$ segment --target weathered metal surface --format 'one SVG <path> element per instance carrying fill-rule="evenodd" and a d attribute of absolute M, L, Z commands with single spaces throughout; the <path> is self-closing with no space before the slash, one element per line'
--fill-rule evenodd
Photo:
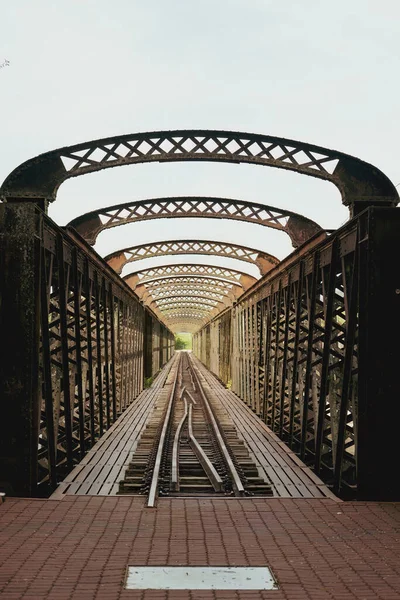
<path fill-rule="evenodd" d="M 400 416 L 399 404 L 395 399 L 400 391 L 400 381 L 397 374 L 398 349 L 396 343 L 400 322 L 396 276 L 391 267 L 400 257 L 399 237 L 400 215 L 397 209 L 371 208 L 361 214 L 317 246 L 291 256 L 240 298 L 234 308 L 217 316 L 194 335 L 194 351 L 202 361 L 227 382 L 231 369 L 232 389 L 278 435 L 325 479 L 339 495 L 369 498 L 400 499 L 400 484 L 392 473 L 393 457 L 397 455 L 395 426 Z M 229 313 L 231 317 L 230 333 L 233 343 L 222 348 L 218 334 Z"/>
<path fill-rule="evenodd" d="M 197 277 L 185 276 L 171 277 L 167 276 L 142 284 L 135 285 L 135 293 L 146 303 L 159 296 L 162 297 L 166 294 L 183 293 L 191 293 L 197 290 L 200 292 L 214 292 L 222 295 L 231 301 L 235 301 L 243 292 L 244 290 L 241 284 L 237 282 L 227 282 L 221 279 L 212 277 L 207 278 L 202 276 Z"/>
<path fill-rule="evenodd" d="M 2 275 L 0 285 L 0 312 L 2 337 L 7 335 L 9 342 L 1 345 L 0 380 L 1 439 L 0 444 L 0 480 L 13 494 L 36 495 L 40 488 L 52 489 L 108 428 L 143 388 L 143 329 L 146 313 L 160 331 L 151 351 L 156 371 L 164 364 L 173 351 L 173 333 L 158 322 L 154 313 L 141 305 L 137 297 L 121 279 L 87 244 L 79 242 L 58 227 L 35 204 L 7 203 L 0 206 L 1 218 Z"/>
<path fill-rule="evenodd" d="M 127 275 L 122 279 L 134 290 L 136 286 L 166 277 L 191 276 L 197 277 L 201 276 L 209 278 L 212 277 L 228 282 L 239 284 L 245 290 L 252 286 L 258 280 L 244 272 L 239 270 L 203 264 L 192 264 L 184 263 L 180 264 L 161 265 L 156 267 L 144 269 Z"/>
<path fill-rule="evenodd" d="M 7 208 L 0 203 L 0 404 L 0 480 L 2 489 L 9 495 L 29 496 L 36 483 L 37 461 L 36 455 L 39 432 L 39 413 L 37 403 L 40 387 L 38 376 L 40 313 L 39 279 L 40 275 L 40 223 L 38 219 L 36 206 L 13 205 Z"/>
<path fill-rule="evenodd" d="M 136 134 L 105 139 L 56 150 L 27 161 L 8 176 L 0 191 L 4 204 L 0 206 L 0 326 L 10 341 L 3 345 L 0 363 L 0 465 L 11 491 L 29 496 L 37 492 L 38 483 L 51 488 L 77 462 L 141 389 L 144 374 L 151 378 L 173 353 L 173 331 L 194 331 L 194 352 L 278 435 L 343 496 L 356 495 L 361 498 L 400 499 L 400 482 L 392 476 L 391 459 L 398 456 L 396 441 L 399 415 L 398 339 L 400 335 L 399 285 L 392 265 L 398 263 L 400 217 L 394 207 L 399 200 L 395 187 L 379 169 L 348 155 L 303 143 L 267 136 L 231 132 L 195 130 Z M 166 265 L 128 275 L 125 284 L 71 227 L 62 231 L 39 210 L 55 199 L 58 187 L 68 178 L 119 165 L 178 160 L 210 160 L 275 166 L 334 182 L 355 219 L 329 237 L 315 223 L 296 214 L 268 206 L 215 198 L 163 198 L 107 207 L 73 221 L 83 235 L 92 242 L 100 230 L 126 222 L 163 217 L 224 217 L 264 224 L 287 232 L 298 250 L 276 266 L 268 255 L 253 257 L 250 249 L 216 242 L 176 241 L 133 247 L 109 258 L 118 268 L 141 257 L 159 255 L 167 243 L 167 253 L 227 253 L 246 262 L 263 260 L 264 277 L 258 281 L 243 272 L 209 265 Z"/>
<path fill-rule="evenodd" d="M 51 151 L 29 160 L 17 167 L 6 179 L 0 189 L 0 195 L 3 199 L 14 198 L 41 198 L 51 201 L 55 199 L 59 186 L 69 178 L 117 166 L 147 162 L 182 161 L 201 160 L 265 165 L 289 170 L 330 181 L 340 190 L 344 204 L 349 206 L 351 211 L 355 213 L 369 205 L 395 206 L 398 202 L 398 194 L 393 184 L 379 169 L 354 157 L 316 145 L 273 136 L 226 131 L 194 130 L 173 130 L 131 134 L 100 139 Z"/>
<path fill-rule="evenodd" d="M 185 197 L 176 197 L 148 199 L 100 208 L 85 214 L 71 221 L 68 226 L 76 229 L 85 240 L 94 245 L 100 232 L 106 229 L 126 224 L 145 220 L 165 218 L 214 218 L 244 221 L 283 231 L 288 234 L 294 247 L 299 246 L 322 230 L 320 226 L 313 221 L 296 213 L 272 206 L 233 199 L 202 197 Z"/>
<path fill-rule="evenodd" d="M 103 259 L 120 275 L 125 265 L 129 263 L 145 259 L 161 256 L 179 255 L 186 254 L 218 256 L 236 259 L 256 265 L 260 270 L 261 275 L 265 274 L 272 268 L 278 264 L 279 260 L 275 257 L 259 250 L 239 245 L 222 242 L 195 240 L 171 240 L 139 245 L 123 249 L 108 255 Z"/>

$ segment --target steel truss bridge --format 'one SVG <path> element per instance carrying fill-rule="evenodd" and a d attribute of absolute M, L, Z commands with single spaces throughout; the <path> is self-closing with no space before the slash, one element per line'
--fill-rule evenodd
<path fill-rule="evenodd" d="M 397 440 L 400 415 L 399 341 L 400 337 L 400 282 L 396 266 L 400 258 L 400 213 L 396 188 L 379 169 L 347 154 L 292 140 L 263 135 L 225 131 L 179 130 L 141 133 L 97 140 L 51 151 L 26 161 L 11 173 L 0 188 L 0 349 L 0 484 L 12 494 L 23 496 L 48 495 L 118 418 L 174 353 L 174 333 L 184 331 L 193 333 L 195 355 L 270 427 L 279 438 L 343 498 L 400 500 L 400 483 L 394 469 L 399 457 Z M 349 211 L 349 221 L 337 231 L 325 232 L 315 221 L 265 202 L 255 203 L 242 199 L 189 196 L 147 199 L 103 207 L 74 219 L 63 229 L 47 216 L 48 203 L 56 201 L 58 188 L 67 179 L 117 166 L 170 161 L 215 161 L 277 167 L 334 183 Z M 270 248 L 253 248 L 217 240 L 169 239 L 121 248 L 103 258 L 92 247 L 101 231 L 145 220 L 186 217 L 243 221 L 278 230 L 288 235 L 295 251 L 281 262 Z M 166 263 L 156 267 L 137 267 L 136 262 L 162 256 Z M 214 264 L 190 262 L 192 256 L 213 257 Z M 242 267 L 228 268 L 217 261 L 232 258 Z M 182 263 L 169 263 L 170 256 L 182 256 Z M 249 265 L 259 274 L 249 275 Z"/>

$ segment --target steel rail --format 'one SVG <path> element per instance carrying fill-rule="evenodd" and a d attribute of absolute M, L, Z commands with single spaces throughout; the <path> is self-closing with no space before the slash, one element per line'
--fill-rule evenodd
<path fill-rule="evenodd" d="M 187 394 L 192 403 L 192 404 L 196 405 L 197 403 L 195 399 L 193 397 L 188 390 L 186 390 L 186 394 Z"/>
<path fill-rule="evenodd" d="M 196 391 L 196 386 L 193 377 L 192 370 L 189 365 L 187 368 L 187 369 L 189 372 L 189 373 L 191 380 L 192 386 L 195 393 Z"/>
<path fill-rule="evenodd" d="M 215 491 L 219 492 L 223 491 L 223 483 L 221 478 L 215 469 L 210 460 L 207 456 L 195 437 L 193 433 L 192 418 L 193 405 L 191 401 L 189 405 L 188 426 L 189 442 L 191 447 L 213 486 Z"/>
<path fill-rule="evenodd" d="M 184 403 L 185 407 L 184 414 L 178 425 L 174 438 L 172 454 L 171 486 L 173 491 L 179 491 L 180 486 L 179 483 L 179 443 L 182 429 L 185 422 L 188 416 L 188 404 L 186 398 L 183 398 Z"/>
<path fill-rule="evenodd" d="M 191 368 L 200 394 L 205 406 L 220 449 L 229 471 L 237 495 L 244 495 L 245 490 L 239 475 L 229 453 L 220 430 L 210 405 L 202 387 L 198 376 L 193 366 L 192 359 L 188 359 L 191 364 Z"/>
<path fill-rule="evenodd" d="M 157 497 L 160 470 L 162 457 L 169 423 L 172 410 L 173 401 L 174 399 L 178 376 L 175 376 L 172 388 L 168 402 L 167 412 L 166 413 L 159 442 L 156 457 L 147 503 L 147 507 L 154 508 Z M 182 358 L 180 355 L 177 370 L 178 372 Z"/>

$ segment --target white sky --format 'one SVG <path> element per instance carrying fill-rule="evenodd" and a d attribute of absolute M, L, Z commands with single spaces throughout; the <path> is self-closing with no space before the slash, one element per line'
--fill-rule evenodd
<path fill-rule="evenodd" d="M 57 147 L 108 136 L 162 129 L 194 128 L 223 129 L 269 134 L 301 140 L 353 154 L 380 167 L 397 185 L 400 181 L 397 141 L 399 133 L 399 88 L 400 2 L 393 0 L 337 0 L 333 3 L 310 0 L 277 2 L 266 0 L 138 1 L 72 0 L 61 2 L 46 0 L 21 0 L 0 6 L 0 64 L 7 58 L 11 65 L 0 69 L 1 142 L 0 147 L 0 182 L 24 160 Z M 279 170 L 251 165 L 198 163 L 145 164 L 110 170 L 69 180 L 62 186 L 49 214 L 60 224 L 97 207 L 136 199 L 177 195 L 209 195 L 257 201 L 303 213 L 328 229 L 342 225 L 348 214 L 333 184 Z M 262 249 L 281 258 L 291 250 L 287 235 L 252 224 L 202 219 L 183 219 L 143 222 L 109 230 L 100 234 L 96 248 L 103 256 L 119 248 L 155 240 L 189 238 L 235 242 Z M 198 262 L 216 262 L 201 256 Z M 140 266 L 151 266 L 155 260 Z"/>

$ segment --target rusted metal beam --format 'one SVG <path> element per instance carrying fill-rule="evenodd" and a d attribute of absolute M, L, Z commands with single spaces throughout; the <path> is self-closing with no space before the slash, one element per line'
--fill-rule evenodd
<path fill-rule="evenodd" d="M 249 288 L 258 280 L 244 272 L 239 270 L 204 264 L 171 264 L 169 265 L 161 265 L 156 267 L 145 269 L 126 275 L 123 279 L 134 291 L 139 284 L 144 284 L 168 277 L 202 277 L 219 279 L 224 281 L 241 285 L 245 291 Z"/>
<path fill-rule="evenodd" d="M 399 200 L 396 188 L 382 172 L 372 165 L 346 154 L 315 145 L 274 136 L 218 130 L 172 130 L 130 134 L 105 138 L 57 149 L 28 160 L 15 169 L 6 179 L 0 189 L 0 196 L 6 201 L 11 198 L 29 199 L 36 198 L 53 201 L 61 184 L 69 178 L 117 166 L 147 162 L 196 161 L 202 160 L 211 161 L 256 164 L 290 170 L 332 182 L 340 191 L 343 203 L 355 214 L 369 205 L 395 206 Z"/>
<path fill-rule="evenodd" d="M 313 221 L 299 214 L 276 207 L 263 204 L 234 199 L 207 197 L 185 197 L 176 197 L 148 199 L 105 207 L 85 214 L 71 221 L 68 226 L 76 229 L 90 244 L 94 245 L 100 232 L 109 228 L 145 220 L 165 218 L 212 218 L 236 220 L 257 224 L 282 231 L 289 235 L 293 247 L 297 247 L 321 231 L 321 227 Z"/>
<path fill-rule="evenodd" d="M 126 264 L 137 261 L 161 256 L 180 255 L 192 255 L 190 254 L 217 256 L 236 259 L 256 265 L 260 270 L 261 275 L 265 274 L 280 262 L 277 258 L 267 253 L 251 248 L 235 244 L 223 242 L 195 240 L 168 240 L 164 241 L 156 242 L 134 246 L 120 250 L 108 255 L 103 259 L 120 275 L 123 269 Z"/>

